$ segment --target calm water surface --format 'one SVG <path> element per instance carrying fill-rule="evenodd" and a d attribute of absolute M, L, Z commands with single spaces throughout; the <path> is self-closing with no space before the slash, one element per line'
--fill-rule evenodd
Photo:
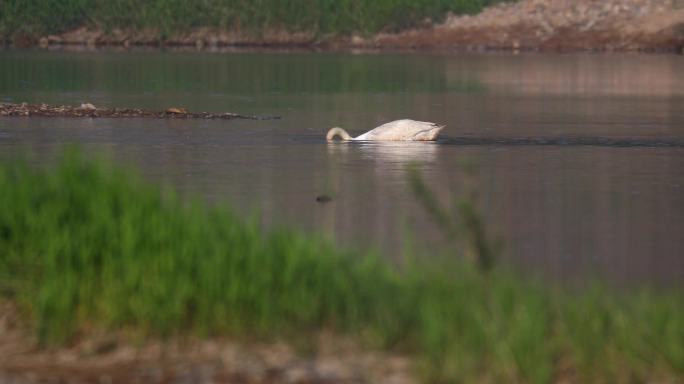
<path fill-rule="evenodd" d="M 66 143 L 79 143 L 91 153 L 105 154 L 120 162 L 135 165 L 149 179 L 174 184 L 183 194 L 199 194 L 211 201 L 229 201 L 245 214 L 258 210 L 265 223 L 287 225 L 323 234 L 344 245 L 378 248 L 390 259 L 399 258 L 407 233 L 426 254 L 443 248 L 444 239 L 416 203 L 407 184 L 406 167 L 415 162 L 442 199 L 464 188 L 458 169 L 463 160 L 476 164 L 480 201 L 491 230 L 505 242 L 505 258 L 523 270 L 563 278 L 597 274 L 618 282 L 654 282 L 668 284 L 684 281 L 684 56 L 599 55 L 327 54 L 299 53 L 60 52 L 0 51 L 0 101 L 69 104 L 89 102 L 99 106 L 162 108 L 179 105 L 194 110 L 282 116 L 281 120 L 260 121 L 96 120 L 0 118 L 0 158 L 29 150 L 45 163 Z M 446 123 L 445 138 L 436 143 L 380 144 L 326 144 L 323 137 L 328 127 L 339 125 L 357 134 L 387 121 L 404 117 Z M 335 197 L 329 204 L 316 204 L 315 196 L 325 193 Z"/>

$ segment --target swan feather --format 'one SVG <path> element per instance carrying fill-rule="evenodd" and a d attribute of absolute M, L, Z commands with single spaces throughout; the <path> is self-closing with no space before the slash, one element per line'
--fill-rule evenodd
<path fill-rule="evenodd" d="M 363 141 L 430 141 L 435 140 L 440 132 L 445 126 L 429 122 L 417 121 L 409 119 L 403 119 L 386 123 L 352 139 L 348 134 L 344 137 L 342 133 L 346 134 L 346 132 L 340 128 L 334 128 L 330 130 L 326 138 L 330 141 L 337 133 L 346 140 Z"/>

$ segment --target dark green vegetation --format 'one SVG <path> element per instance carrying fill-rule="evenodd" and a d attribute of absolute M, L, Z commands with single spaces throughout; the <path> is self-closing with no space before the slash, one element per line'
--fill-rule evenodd
<path fill-rule="evenodd" d="M 500 267 L 442 259 L 423 262 L 409 260 L 399 267 L 390 266 L 375 256 L 340 251 L 320 239 L 284 230 L 261 231 L 257 223 L 244 223 L 226 208 L 210 207 L 199 201 L 181 201 L 172 192 L 153 187 L 126 173 L 69 153 L 54 169 L 40 170 L 24 165 L 1 165 L 0 174 L 0 293 L 17 303 L 41 340 L 47 343 L 61 343 L 79 331 L 96 329 L 127 330 L 133 334 L 164 337 L 187 333 L 266 338 L 278 337 L 305 338 L 306 334 L 323 328 L 355 335 L 367 346 L 405 351 L 416 357 L 425 379 L 546 382 L 550 380 L 603 381 L 609 382 L 678 379 L 684 375 L 684 301 L 680 292 L 636 290 L 621 295 L 601 286 L 575 291 L 530 281 Z M 465 209 L 456 210 L 465 215 L 464 225 L 473 229 L 463 236 L 480 243 L 484 238 Z M 474 244 L 476 254 L 486 248 Z"/>
<path fill-rule="evenodd" d="M 247 31 L 257 34 L 267 29 L 282 28 L 291 31 L 305 31 L 320 34 L 348 34 L 354 32 L 371 33 L 383 30 L 396 30 L 416 25 L 426 18 L 442 19 L 448 11 L 459 13 L 474 13 L 486 6 L 503 0 L 275 0 L 217 0 L 195 1 L 173 0 L 64 0 L 60 1 L 42 0 L 7 0 L 0 3 L 0 34 L 38 36 L 51 33 L 59 33 L 83 25 L 100 27 L 106 30 L 115 28 L 154 29 L 162 36 L 204 26 Z"/>

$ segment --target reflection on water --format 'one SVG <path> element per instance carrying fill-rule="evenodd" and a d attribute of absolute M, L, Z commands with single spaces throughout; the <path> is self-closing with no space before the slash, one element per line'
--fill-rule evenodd
<path fill-rule="evenodd" d="M 435 163 L 439 144 L 435 142 L 377 142 L 367 141 L 365 142 L 337 142 L 327 143 L 327 151 L 330 157 L 334 158 L 347 155 L 351 152 L 375 164 L 374 169 L 380 169 L 395 168 L 404 169 L 408 163 L 414 162 L 427 163 Z"/>
<path fill-rule="evenodd" d="M 90 150 L 139 166 L 146 177 L 175 185 L 183 193 L 198 193 L 212 201 L 229 201 L 244 214 L 257 210 L 266 225 L 284 224 L 322 233 L 345 245 L 378 247 L 389 258 L 398 258 L 408 234 L 425 253 L 441 249 L 446 242 L 413 199 L 406 178 L 406 166 L 415 163 L 442 200 L 463 188 L 456 169 L 462 161 L 475 162 L 482 206 L 490 226 L 506 243 L 505 257 L 526 270 L 546 272 L 560 278 L 594 272 L 621 281 L 654 281 L 670 283 L 684 280 L 684 71 L 684 57 L 623 55 L 409 55 L 132 53 L 47 53 L 26 51 L 0 51 L 0 96 L 2 100 L 75 104 L 86 100 L 97 105 L 154 107 L 185 106 L 194 109 L 284 116 L 278 121 L 245 121 L 0 119 L 0 158 L 27 148 L 44 159 L 65 143 L 80 143 Z M 331 126 L 342 126 L 354 135 L 399 117 L 447 124 L 443 138 L 436 143 L 325 143 L 324 134 Z M 314 197 L 328 193 L 334 199 L 328 204 L 317 204 Z"/>
<path fill-rule="evenodd" d="M 480 79 L 488 85 L 520 94 L 545 95 L 566 95 L 570 94 L 628 96 L 632 95 L 649 96 L 668 96 L 684 94 L 684 78 L 681 74 L 681 58 L 667 59 L 645 55 L 606 55 L 598 59 L 590 55 L 557 55 L 547 57 L 543 60 L 539 60 L 533 56 L 523 56 L 516 60 L 508 60 L 506 65 L 483 65 L 479 71 Z"/>

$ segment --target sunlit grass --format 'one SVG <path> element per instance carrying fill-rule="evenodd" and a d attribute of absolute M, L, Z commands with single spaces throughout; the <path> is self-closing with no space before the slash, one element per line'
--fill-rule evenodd
<path fill-rule="evenodd" d="M 292 31 L 304 31 L 323 34 L 373 33 L 382 30 L 396 30 L 420 24 L 425 18 L 440 20 L 450 11 L 456 13 L 474 13 L 486 6 L 504 0 L 276 0 L 217 0 L 195 1 L 171 0 L 63 0 L 59 1 L 43 0 L 7 0 L 0 3 L 0 34 L 19 34 L 40 35 L 48 33 L 58 33 L 81 25 L 98 26 L 106 29 L 119 28 L 154 28 L 164 35 L 185 31 L 193 27 L 205 26 L 247 31 L 257 34 L 268 28 L 282 28 Z"/>
<path fill-rule="evenodd" d="M 599 285 L 584 289 L 570 289 L 526 279 L 501 267 L 443 259 L 422 262 L 415 257 L 394 268 L 374 255 L 340 250 L 315 237 L 281 229 L 263 232 L 257 223 L 243 221 L 225 207 L 210 207 L 198 200 L 181 200 L 169 190 L 154 187 L 125 172 L 70 152 L 52 169 L 38 169 L 24 165 L 1 164 L 0 168 L 0 293 L 17 303 L 41 342 L 58 345 L 84 330 L 127 330 L 143 336 L 166 337 L 191 333 L 202 336 L 224 335 L 251 338 L 305 338 L 312 332 L 324 329 L 354 336 L 370 348 L 397 350 L 415 357 L 420 377 L 427 381 L 545 382 L 558 380 L 614 382 L 618 381 L 677 380 L 684 376 L 684 302 L 681 291 L 634 290 L 620 294 Z"/>

